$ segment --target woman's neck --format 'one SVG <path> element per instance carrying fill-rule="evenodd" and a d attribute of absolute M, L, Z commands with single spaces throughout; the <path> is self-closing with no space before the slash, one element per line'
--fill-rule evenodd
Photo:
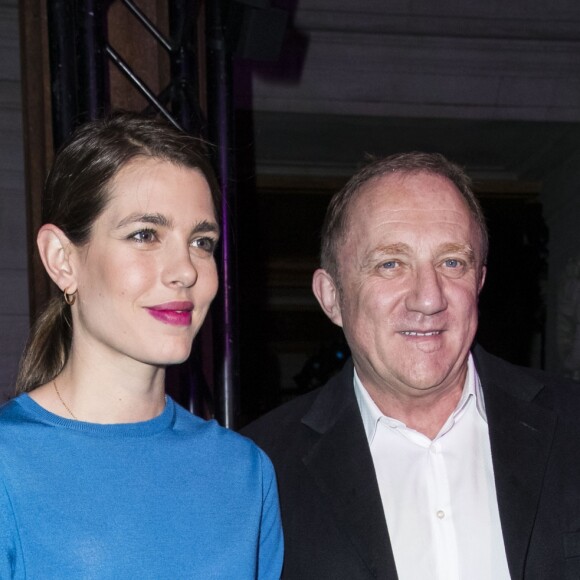
<path fill-rule="evenodd" d="M 55 379 L 32 391 L 30 395 L 36 402 L 51 412 L 67 418 L 96 423 L 131 423 L 149 420 L 162 413 L 165 405 L 165 393 L 164 388 L 165 368 L 139 364 L 127 370 L 110 364 L 88 364 L 88 361 L 79 361 L 71 356 L 64 369 Z"/>

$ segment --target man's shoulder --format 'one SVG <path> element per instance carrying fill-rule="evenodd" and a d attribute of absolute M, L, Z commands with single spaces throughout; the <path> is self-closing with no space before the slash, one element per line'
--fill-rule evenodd
<path fill-rule="evenodd" d="M 302 420 L 314 403 L 324 386 L 313 391 L 297 397 L 291 401 L 280 406 L 247 425 L 241 430 L 241 434 L 253 440 L 268 453 L 272 453 L 273 449 L 280 445 L 284 446 L 286 441 L 294 439 L 300 430 L 307 428 L 302 424 Z"/>
<path fill-rule="evenodd" d="M 550 387 L 557 385 L 563 385 L 564 388 L 571 388 L 578 384 L 561 375 L 540 369 L 518 365 L 497 356 L 488 352 L 477 344 L 472 351 L 475 359 L 476 367 L 479 373 L 484 375 L 484 377 L 491 377 L 496 380 L 506 378 L 511 378 L 518 377 L 525 381 L 535 382 Z"/>
<path fill-rule="evenodd" d="M 286 449 L 289 442 L 297 443 L 304 438 L 309 438 L 317 431 L 323 431 L 328 427 L 328 423 L 334 421 L 340 412 L 341 408 L 350 401 L 351 396 L 349 387 L 352 383 L 352 363 L 348 362 L 343 369 L 323 386 L 305 394 L 301 395 L 269 412 L 242 429 L 241 433 L 253 440 L 269 454 L 278 447 Z M 353 393 L 351 400 L 355 401 Z"/>
<path fill-rule="evenodd" d="M 477 369 L 485 391 L 491 388 L 500 388 L 516 398 L 551 409 L 562 416 L 575 415 L 580 409 L 580 384 L 558 374 L 538 369 L 516 365 L 489 353 L 480 347 L 476 347 L 473 352 Z"/>

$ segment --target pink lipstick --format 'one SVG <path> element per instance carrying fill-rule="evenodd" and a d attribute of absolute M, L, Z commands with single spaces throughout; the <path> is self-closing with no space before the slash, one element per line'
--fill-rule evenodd
<path fill-rule="evenodd" d="M 176 301 L 145 308 L 154 318 L 165 324 L 176 326 L 190 326 L 192 319 L 193 304 L 189 302 Z"/>

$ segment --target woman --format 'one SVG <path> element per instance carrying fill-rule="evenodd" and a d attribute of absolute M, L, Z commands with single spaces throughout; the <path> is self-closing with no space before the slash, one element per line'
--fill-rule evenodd
<path fill-rule="evenodd" d="M 191 415 L 164 394 L 165 366 L 185 361 L 218 287 L 214 250 L 219 238 L 217 184 L 199 141 L 160 122 L 128 113 L 84 125 L 58 155 L 46 184 L 42 225 L 37 240 L 40 256 L 48 274 L 61 291 L 38 320 L 24 355 L 17 387 L 21 394 L 0 409 L 0 578 L 82 579 L 280 578 L 282 542 L 276 485 L 271 464 L 263 453 L 243 437 Z"/>

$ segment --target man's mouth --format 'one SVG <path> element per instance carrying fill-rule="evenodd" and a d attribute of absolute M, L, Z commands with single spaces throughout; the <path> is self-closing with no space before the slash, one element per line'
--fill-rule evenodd
<path fill-rule="evenodd" d="M 412 336 L 423 337 L 436 336 L 441 334 L 443 332 L 440 330 L 437 330 L 433 331 L 426 332 L 410 331 L 401 331 L 400 333 L 406 336 Z"/>

